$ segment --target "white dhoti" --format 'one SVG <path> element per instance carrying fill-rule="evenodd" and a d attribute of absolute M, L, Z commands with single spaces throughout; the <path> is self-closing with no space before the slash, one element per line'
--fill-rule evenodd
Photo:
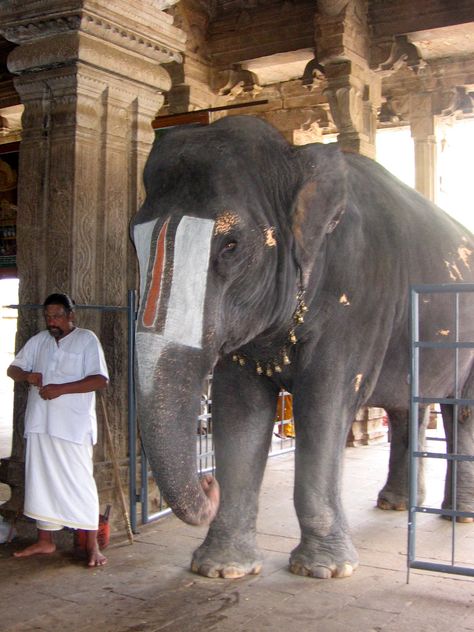
<path fill-rule="evenodd" d="M 25 492 L 24 515 L 37 520 L 39 528 L 54 530 L 64 526 L 76 529 L 98 530 L 99 506 L 97 488 L 93 475 L 92 445 L 83 445 L 63 440 L 46 434 L 31 433 L 27 435 L 25 470 Z"/>

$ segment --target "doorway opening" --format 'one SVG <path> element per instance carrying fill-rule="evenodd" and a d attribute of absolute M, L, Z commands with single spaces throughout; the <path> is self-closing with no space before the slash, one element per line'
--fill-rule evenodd
<path fill-rule="evenodd" d="M 7 279 L 0 279 L 0 338 L 1 342 L 0 351 L 0 400 L 2 404 L 0 408 L 0 458 L 5 458 L 11 456 L 13 427 L 13 381 L 7 377 L 6 372 L 14 357 L 17 326 L 17 310 L 6 306 L 18 303 L 18 279 L 14 278 Z M 10 493 L 9 487 L 0 483 L 0 504 L 8 500 Z"/>

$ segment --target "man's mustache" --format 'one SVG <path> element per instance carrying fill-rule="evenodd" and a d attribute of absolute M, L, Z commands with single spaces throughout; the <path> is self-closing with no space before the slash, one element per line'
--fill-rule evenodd
<path fill-rule="evenodd" d="M 63 330 L 61 328 L 53 326 L 48 326 L 47 328 L 50 334 L 54 335 L 55 333 L 60 334 L 64 333 L 63 332 Z"/>

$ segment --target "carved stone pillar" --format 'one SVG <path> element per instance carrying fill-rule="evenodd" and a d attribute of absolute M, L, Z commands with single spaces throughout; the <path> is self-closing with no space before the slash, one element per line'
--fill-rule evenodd
<path fill-rule="evenodd" d="M 79 304 L 126 305 L 128 289 L 135 287 L 136 266 L 134 253 L 128 238 L 128 224 L 142 197 L 141 173 L 153 138 L 151 122 L 163 101 L 163 92 L 170 87 L 169 76 L 160 64 L 179 60 L 185 38 L 184 33 L 172 25 L 172 18 L 162 11 L 177 0 L 143 0 L 132 5 L 126 0 L 78 0 L 73 3 L 57 0 L 8 0 L 0 5 L 0 32 L 9 40 L 18 44 L 8 58 L 9 70 L 16 75 L 15 85 L 24 107 L 18 188 L 18 249 L 17 262 L 20 280 L 19 295 L 20 303 L 40 304 L 51 291 L 67 291 Z M 127 474 L 127 334 L 125 318 L 114 313 L 87 312 L 78 313 L 79 324 L 94 329 L 102 340 L 111 375 L 111 383 L 106 396 L 116 453 Z M 23 444 L 23 414 L 26 392 L 19 386 L 15 398 L 13 451 L 11 459 L 1 465 L 0 478 L 12 487 L 12 497 L 7 508 L 21 508 Z M 108 482 L 111 477 L 110 452 L 99 434 L 99 444 L 95 454 L 97 480 L 102 502 L 108 502 L 113 494 Z M 31 310 L 22 310 L 19 315 L 18 346 L 43 326 L 41 314 Z"/>
<path fill-rule="evenodd" d="M 210 20 L 213 16 L 215 4 L 206 0 L 185 0 L 178 3 L 170 12 L 174 15 L 175 24 L 187 33 L 186 50 L 181 64 L 172 64 L 166 67 L 171 76 L 172 86 L 166 97 L 165 105 L 162 110 L 165 115 L 210 108 L 215 104 L 217 98 L 209 86 L 211 70 L 211 62 L 207 39 Z"/>
<path fill-rule="evenodd" d="M 339 131 L 338 141 L 343 148 L 373 157 L 375 156 L 375 137 L 377 114 L 381 101 L 381 79 L 369 67 L 369 38 L 367 20 L 367 0 L 350 0 L 343 2 L 332 3 L 325 0 L 319 0 L 318 5 L 319 12 L 316 21 L 316 44 L 319 63 L 324 66 L 327 83 L 326 93 L 331 109 L 331 113 Z"/>
<path fill-rule="evenodd" d="M 416 190 L 434 202 L 436 198 L 436 170 L 437 152 L 435 132 L 435 119 L 433 114 L 432 93 L 417 93 L 411 95 L 410 102 L 410 117 L 411 133 L 414 140 L 415 164 L 415 186 Z"/>

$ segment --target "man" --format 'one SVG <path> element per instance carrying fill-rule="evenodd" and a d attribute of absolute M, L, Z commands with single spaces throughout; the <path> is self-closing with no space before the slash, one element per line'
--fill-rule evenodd
<path fill-rule="evenodd" d="M 109 377 L 103 351 L 99 341 L 92 331 L 76 327 L 73 301 L 67 295 L 55 293 L 47 297 L 43 305 L 47 330 L 34 335 L 19 352 L 6 372 L 15 382 L 25 382 L 30 384 L 25 419 L 26 454 L 25 461 L 25 493 L 24 514 L 37 521 L 38 538 L 35 543 L 13 554 L 18 558 L 39 554 L 51 554 L 56 548 L 52 534 L 65 526 L 87 531 L 86 548 L 89 567 L 103 566 L 107 560 L 100 551 L 97 541 L 99 506 L 97 489 L 93 474 L 92 446 L 97 441 L 97 426 L 95 408 L 95 391 L 106 387 Z"/>

